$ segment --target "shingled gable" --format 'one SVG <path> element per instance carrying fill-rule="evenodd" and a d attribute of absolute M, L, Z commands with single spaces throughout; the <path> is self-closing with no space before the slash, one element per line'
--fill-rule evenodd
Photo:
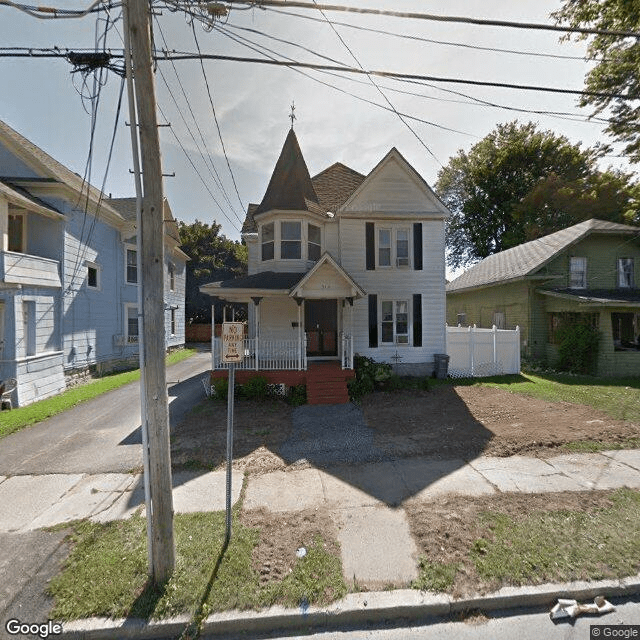
<path fill-rule="evenodd" d="M 561 251 L 576 243 L 590 233 L 627 234 L 640 235 L 640 228 L 596 219 L 590 219 L 559 231 L 489 256 L 478 263 L 447 285 L 446 292 L 454 292 L 502 283 L 532 275 L 550 261 Z"/>
<path fill-rule="evenodd" d="M 272 210 L 293 210 L 308 211 L 322 215 L 326 214 L 318 203 L 318 198 L 313 186 L 308 169 L 301 152 L 294 130 L 290 129 L 275 167 L 268 186 L 262 201 L 254 211 L 253 216 Z"/>

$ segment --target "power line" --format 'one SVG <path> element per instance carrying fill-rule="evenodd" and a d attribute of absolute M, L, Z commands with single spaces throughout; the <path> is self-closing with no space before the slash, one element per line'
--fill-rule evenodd
<path fill-rule="evenodd" d="M 333 20 L 333 24 L 361 31 L 433 44 L 457 47 L 483 51 L 512 54 L 516 55 L 580 61 L 605 61 L 604 58 L 589 57 L 561 54 L 554 54 L 542 52 L 526 51 L 486 46 L 474 45 L 467 43 L 432 39 L 414 35 L 400 33 L 358 25 L 351 23 Z M 273 13 L 291 16 L 316 22 L 323 23 L 324 21 L 319 18 L 273 8 L 265 7 L 264 10 Z"/>
<path fill-rule="evenodd" d="M 324 81 L 296 68 L 292 64 L 291 70 L 296 72 L 311 80 L 365 103 L 393 113 L 392 109 L 380 103 L 364 98 L 330 83 Z M 480 136 L 448 127 L 411 115 L 405 113 L 401 113 L 402 117 L 450 132 L 477 138 Z M 240 36 L 236 36 L 229 34 L 222 28 L 214 27 L 215 30 L 236 42 L 252 50 L 262 54 L 268 56 L 268 59 L 275 60 L 272 56 L 259 49 L 255 43 L 247 44 L 250 41 Z M 262 47 L 265 51 L 274 52 L 266 47 Z M 337 74 L 328 74 L 332 76 Z M 328 73 L 322 71 L 320 73 Z M 342 78 L 347 80 L 350 78 Z"/>
<path fill-rule="evenodd" d="M 227 215 L 197 168 L 183 144 L 172 127 L 169 128 L 180 148 L 202 183 L 213 201 L 220 210 L 222 214 L 236 231 L 240 232 L 241 230 L 231 218 Z M 158 103 L 158 109 L 165 120 L 167 119 L 163 110 Z"/>
<path fill-rule="evenodd" d="M 298 8 L 331 11 L 335 11 L 424 20 L 453 23 L 469 24 L 479 26 L 489 26 L 515 28 L 520 29 L 553 31 L 567 33 L 577 33 L 587 35 L 603 35 L 607 36 L 640 38 L 640 33 L 630 31 L 608 30 L 576 27 L 512 21 L 484 19 L 470 17 L 441 15 L 366 8 L 350 7 L 342 5 L 309 3 L 296 0 L 223 0 L 228 4 L 242 4 L 257 8 L 274 7 Z"/>
<path fill-rule="evenodd" d="M 369 80 L 400 120 L 408 129 L 421 145 L 433 158 L 441 168 L 443 165 L 434 153 L 411 126 L 402 116 L 397 110 L 387 96 L 375 82 L 371 76 L 367 74 Z M 320 9 L 321 13 L 340 41 L 361 70 L 364 71 L 364 68 L 358 59 L 326 15 L 322 9 Z M 313 0 L 314 4 L 317 5 L 316 0 Z"/>
<path fill-rule="evenodd" d="M 639 98 L 630 95 L 558 88 L 538 85 L 524 85 L 513 83 L 505 83 L 414 74 L 377 70 L 363 70 L 350 67 L 299 62 L 252 58 L 237 56 L 214 54 L 197 54 L 174 51 L 165 53 L 161 56 L 156 56 L 156 60 L 176 60 L 205 59 L 294 67 L 321 70 L 325 70 L 364 75 L 371 75 L 396 79 L 423 80 L 434 82 L 461 84 L 532 91 L 548 92 L 562 94 L 608 98 L 613 98 L 623 100 L 635 100 Z"/>
<path fill-rule="evenodd" d="M 207 155 L 202 151 L 172 91 L 166 78 L 159 67 L 158 71 L 195 145 L 199 152 L 206 167 L 214 182 L 221 192 L 223 197 L 238 221 L 242 223 L 242 220 L 236 211 L 225 189 L 221 178 L 215 166 L 211 152 L 209 151 L 207 143 L 199 124 L 186 91 L 178 73 L 175 63 L 171 62 L 177 80 L 188 108 Z M 165 45 L 168 46 L 167 42 L 159 22 L 156 20 L 160 34 Z M 207 157 L 210 159 L 207 164 Z"/>
<path fill-rule="evenodd" d="M 95 0 L 87 9 L 67 9 L 44 6 L 28 5 L 14 2 L 11 0 L 0 0 L 0 6 L 8 6 L 19 10 L 33 17 L 40 19 L 60 19 L 81 18 L 93 13 L 101 11 L 105 9 L 120 7 L 123 3 L 113 3 L 115 4 L 105 3 L 102 7 L 103 0 Z"/>
<path fill-rule="evenodd" d="M 209 83 L 202 59 L 201 57 L 199 61 L 207 92 L 212 112 L 216 126 L 223 153 L 234 187 L 236 194 L 242 210 L 244 210 L 244 206 L 241 199 L 225 146 L 215 108 Z M 199 55 L 201 51 L 194 24 L 192 21 L 191 26 L 194 39 Z"/>

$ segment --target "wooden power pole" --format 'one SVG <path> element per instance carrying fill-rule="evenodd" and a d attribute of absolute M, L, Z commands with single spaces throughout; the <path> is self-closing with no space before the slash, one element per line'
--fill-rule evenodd
<path fill-rule="evenodd" d="M 146 404 L 146 417 L 148 428 L 149 477 L 145 479 L 150 489 L 151 513 L 147 513 L 147 518 L 151 518 L 151 577 L 156 584 L 162 584 L 170 578 L 174 568 L 175 560 L 169 426 L 165 358 L 164 291 L 164 201 L 162 169 L 156 112 L 155 85 L 152 66 L 150 30 L 151 20 L 149 0 L 126 0 L 124 8 L 127 12 L 139 129 L 143 195 L 141 225 L 137 232 L 141 236 L 142 294 L 143 336 L 142 343 L 144 367 L 144 387 L 143 408 Z"/>

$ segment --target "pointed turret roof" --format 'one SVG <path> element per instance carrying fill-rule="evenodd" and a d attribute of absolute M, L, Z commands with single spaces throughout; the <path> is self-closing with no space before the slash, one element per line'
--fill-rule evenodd
<path fill-rule="evenodd" d="M 307 166 L 304 159 L 293 128 L 291 128 L 287 136 L 264 196 L 261 203 L 253 213 L 256 215 L 273 209 L 292 210 L 305 210 L 321 214 L 325 213 L 319 205 L 318 197 L 314 189 Z"/>

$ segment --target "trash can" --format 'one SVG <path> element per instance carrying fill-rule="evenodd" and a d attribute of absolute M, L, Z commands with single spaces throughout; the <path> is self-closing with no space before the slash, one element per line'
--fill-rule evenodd
<path fill-rule="evenodd" d="M 446 379 L 448 375 L 448 365 L 450 358 L 450 356 L 446 354 L 434 354 L 435 366 L 434 374 L 437 379 Z"/>

